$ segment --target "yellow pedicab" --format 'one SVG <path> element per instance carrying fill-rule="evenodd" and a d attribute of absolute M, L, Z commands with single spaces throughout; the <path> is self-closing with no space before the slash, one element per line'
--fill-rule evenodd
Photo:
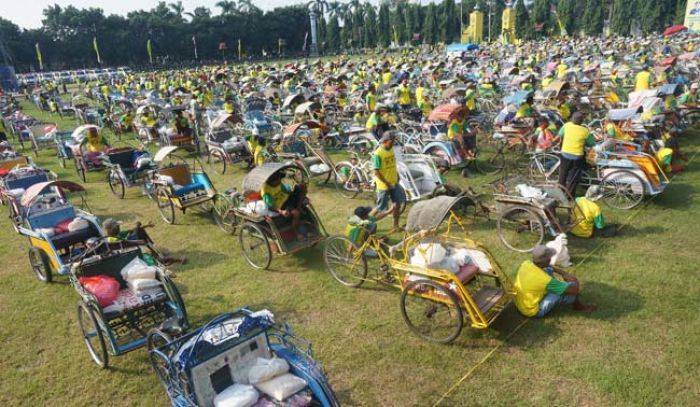
<path fill-rule="evenodd" d="M 439 343 L 449 343 L 458 337 L 466 320 L 474 329 L 487 329 L 514 297 L 513 285 L 488 250 L 479 243 L 465 237 L 460 216 L 456 213 L 462 205 L 468 204 L 467 198 L 441 196 L 416 203 L 410 210 L 407 217 L 406 234 L 399 244 L 389 247 L 373 234 L 369 234 L 360 248 L 345 237 L 337 236 L 329 238 L 324 249 L 324 259 L 327 269 L 338 282 L 349 287 L 359 287 L 364 281 L 369 280 L 397 288 L 401 291 L 401 312 L 404 320 L 410 330 L 423 339 Z M 380 266 L 374 276 L 368 276 L 368 260 L 369 256 L 378 257 Z M 462 233 L 454 233 L 457 228 Z"/>

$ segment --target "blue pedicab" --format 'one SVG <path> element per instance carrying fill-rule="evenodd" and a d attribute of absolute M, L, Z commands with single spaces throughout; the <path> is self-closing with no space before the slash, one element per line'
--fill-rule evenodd
<path fill-rule="evenodd" d="M 162 218 L 166 223 L 171 224 L 175 223 L 175 208 L 179 209 L 183 214 L 189 208 L 199 206 L 206 211 L 212 208 L 212 202 L 216 195 L 216 191 L 208 176 L 204 170 L 201 161 L 195 156 L 193 160 L 193 166 L 189 165 L 185 158 L 173 153 L 180 148 L 176 146 L 167 146 L 160 149 L 155 155 L 153 161 L 160 167 L 153 171 L 152 190 Z"/>
<path fill-rule="evenodd" d="M 81 185 L 67 181 L 49 181 L 35 184 L 29 187 L 22 196 L 17 211 L 17 228 L 19 233 L 28 238 L 30 246 L 28 255 L 32 269 L 39 280 L 45 282 L 52 281 L 53 273 L 64 275 L 68 274 L 72 264 L 84 251 L 87 240 L 105 236 L 97 219 L 94 215 L 75 207 L 67 200 L 67 193 L 80 192 L 84 194 L 85 190 Z"/>
<path fill-rule="evenodd" d="M 66 161 L 74 159 L 73 150 L 79 146 L 79 142 L 73 139 L 73 131 L 56 131 L 53 135 L 53 140 L 55 144 L 57 155 L 60 167 L 66 169 Z"/>
<path fill-rule="evenodd" d="M 20 201 L 24 193 L 32 186 L 39 183 L 55 180 L 58 177 L 53 172 L 30 165 L 19 166 L 15 167 L 0 179 L 0 202 L 8 207 L 10 219 L 16 231 L 21 223 L 22 219 L 21 205 Z"/>
<path fill-rule="evenodd" d="M 81 297 L 77 310 L 78 321 L 84 341 L 94 362 L 103 369 L 109 366 L 109 355 L 118 356 L 145 346 L 147 342 L 147 333 L 154 328 L 170 326 L 185 330 L 189 327 L 185 305 L 176 286 L 169 277 L 169 271 L 151 256 L 146 256 L 139 247 L 129 247 L 121 243 L 107 243 L 107 239 L 94 239 L 72 266 L 69 275 L 71 283 Z M 87 280 L 91 278 L 108 278 L 116 280 L 119 284 L 119 290 L 116 299 L 108 305 L 102 306 L 95 294 L 88 289 Z M 133 285 L 124 275 L 123 270 L 135 261 L 141 264 L 148 264 L 147 260 L 151 262 L 148 266 L 153 274 L 151 280 L 156 280 L 155 286 L 142 290 Z"/>
<path fill-rule="evenodd" d="M 152 181 L 152 173 L 156 168 L 155 163 L 151 160 L 148 152 L 129 147 L 107 152 L 104 157 L 104 161 L 109 170 L 108 177 L 108 181 L 110 189 L 113 194 L 121 199 L 125 198 L 126 189 L 141 186 L 147 195 L 151 196 L 153 190 Z"/>
<path fill-rule="evenodd" d="M 247 399 L 246 405 L 263 402 L 265 406 L 303 405 L 333 407 L 340 405 L 319 363 L 313 359 L 310 341 L 294 336 L 290 326 L 275 324 L 269 311 L 254 312 L 243 308 L 230 313 L 221 314 L 202 327 L 176 339 L 172 339 L 169 330 L 153 330 L 148 335 L 149 357 L 152 366 L 170 398 L 172 406 L 184 407 L 195 406 L 235 405 L 232 398 Z M 278 376 L 250 385 L 251 368 L 261 360 L 273 358 L 283 359 L 282 366 L 288 365 L 288 373 L 281 369 Z M 284 387 L 286 391 L 280 391 L 279 387 Z M 280 386 L 283 380 L 287 385 Z"/>

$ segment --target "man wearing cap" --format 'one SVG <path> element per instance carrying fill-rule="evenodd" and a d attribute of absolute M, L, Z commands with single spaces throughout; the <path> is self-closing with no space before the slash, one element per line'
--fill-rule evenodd
<path fill-rule="evenodd" d="M 570 304 L 575 311 L 590 312 L 596 310 L 595 306 L 582 304 L 579 299 L 580 287 L 578 280 L 574 277 L 562 271 L 556 271 L 562 280 L 555 277 L 553 269 L 550 264 L 555 251 L 543 245 L 538 245 L 532 252 L 532 260 L 525 260 L 518 269 L 514 285 L 516 291 L 515 304 L 520 313 L 528 317 L 543 317 L 553 310 L 558 304 Z"/>
<path fill-rule="evenodd" d="M 393 226 L 395 231 L 399 230 L 400 205 L 406 202 L 405 192 L 399 183 L 399 178 L 394 150 L 394 136 L 393 132 L 387 132 L 380 138 L 380 145 L 375 151 L 372 157 L 372 165 L 374 172 L 374 178 L 377 190 L 377 212 L 388 212 L 388 205 L 390 200 L 393 204 L 392 206 L 393 214 Z"/>

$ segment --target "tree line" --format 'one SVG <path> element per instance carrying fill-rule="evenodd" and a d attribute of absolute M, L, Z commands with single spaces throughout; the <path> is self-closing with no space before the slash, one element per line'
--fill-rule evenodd
<path fill-rule="evenodd" d="M 38 66 L 35 45 L 39 44 L 46 70 L 98 66 L 93 41 L 97 41 L 102 63 L 110 66 L 119 65 L 144 66 L 150 62 L 146 44 L 150 39 L 156 60 L 166 64 L 195 61 L 195 45 L 199 61 L 232 60 L 242 57 L 283 55 L 292 56 L 304 54 L 311 44 L 308 7 L 311 3 L 324 11 L 318 20 L 319 48 L 322 53 L 346 52 L 350 49 L 387 47 L 391 44 L 432 44 L 459 41 L 462 26 L 467 26 L 470 14 L 477 5 L 485 16 L 484 36 L 496 40 L 500 33 L 502 12 L 505 7 L 504 0 L 443 0 L 424 4 L 402 0 L 383 0 L 379 6 L 357 0 L 339 2 L 320 0 L 263 11 L 250 0 L 218 1 L 215 11 L 202 6 L 186 12 L 181 2 L 161 2 L 151 10 L 132 11 L 125 16 L 107 15 L 99 8 L 79 9 L 73 6 L 50 5 L 43 12 L 42 27 L 35 29 L 24 29 L 0 17 L 0 37 L 7 51 L 0 54 L 20 71 L 37 70 Z M 530 39 L 560 34 L 562 26 L 569 35 L 600 35 L 608 25 L 610 32 L 623 35 L 657 32 L 672 24 L 682 23 L 687 0 L 517 0 L 515 4 L 518 38 Z"/>

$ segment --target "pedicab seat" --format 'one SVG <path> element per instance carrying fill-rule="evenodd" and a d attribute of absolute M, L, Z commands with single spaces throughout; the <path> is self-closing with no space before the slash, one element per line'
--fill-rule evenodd
<path fill-rule="evenodd" d="M 40 212 L 32 215 L 28 218 L 28 222 L 31 228 L 35 230 L 42 228 L 53 228 L 57 225 L 67 220 L 75 218 L 75 210 L 73 206 L 69 205 L 64 205 L 58 207 Z"/>
<path fill-rule="evenodd" d="M 99 237 L 100 235 L 98 231 L 94 227 L 91 223 L 87 228 L 82 229 L 70 232 L 66 232 L 61 234 L 55 235 L 51 237 L 51 241 L 56 249 L 59 250 L 70 247 L 75 244 L 84 242 L 93 237 Z"/>
<path fill-rule="evenodd" d="M 9 180 L 6 181 L 5 185 L 8 190 L 19 189 L 23 189 L 25 190 L 36 183 L 49 181 L 48 173 L 41 173 L 25 177 Z"/>

